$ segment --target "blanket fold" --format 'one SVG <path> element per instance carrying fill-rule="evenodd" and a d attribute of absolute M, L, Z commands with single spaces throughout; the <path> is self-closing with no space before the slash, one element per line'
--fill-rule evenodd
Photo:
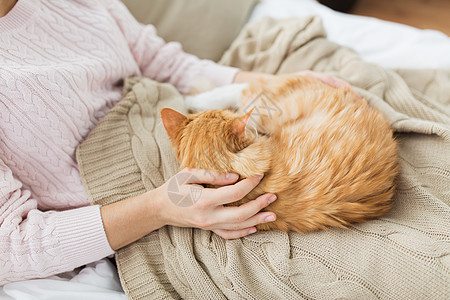
<path fill-rule="evenodd" d="M 450 121 L 449 113 L 450 97 L 450 70 L 388 70 L 361 60 L 354 51 L 328 41 L 318 16 L 281 20 L 266 18 L 247 25 L 219 62 L 251 71 L 286 73 L 308 69 L 325 72 L 346 80 L 389 120 L 399 142 L 400 174 L 392 211 L 381 218 L 362 224 L 351 226 L 348 230 L 336 229 L 304 235 L 274 231 L 257 233 L 240 239 L 227 241 L 210 232 L 197 229 L 166 226 L 116 252 L 116 262 L 123 287 L 129 299 L 424 299 L 442 299 L 450 294 Z M 173 87 L 143 78 L 132 78 L 125 81 L 124 97 L 101 121 L 77 150 L 78 163 L 89 198 L 93 204 L 108 204 L 159 186 L 177 172 L 178 165 L 159 117 L 160 108 L 170 107 L 183 112 L 183 100 Z"/>

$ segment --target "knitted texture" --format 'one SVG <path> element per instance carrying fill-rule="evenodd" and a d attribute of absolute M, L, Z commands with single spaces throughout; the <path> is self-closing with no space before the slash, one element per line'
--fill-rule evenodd
<path fill-rule="evenodd" d="M 169 107 L 183 112 L 183 98 L 171 84 L 160 84 L 147 78 L 133 77 L 125 80 L 124 89 L 124 97 L 116 106 L 112 108 L 95 129 L 91 131 L 87 138 L 77 149 L 76 155 L 83 181 L 89 197 L 93 203 L 102 205 L 115 202 L 129 197 L 141 194 L 162 184 L 178 171 L 179 165 L 174 156 L 170 155 L 172 151 L 171 145 L 167 138 L 159 113 L 162 108 Z"/>
<path fill-rule="evenodd" d="M 0 247 L 0 285 L 12 281 L 47 276 L 66 271 L 109 255 L 113 253 L 106 238 L 98 206 L 64 212 L 46 212 L 50 210 L 65 210 L 89 205 L 75 159 L 75 149 L 106 113 L 111 108 L 122 98 L 122 78 L 136 75 L 147 76 L 159 81 L 168 81 L 184 93 L 187 89 L 190 80 L 200 74 L 213 80 L 216 85 L 230 83 L 237 69 L 221 66 L 184 53 L 178 43 L 166 43 L 156 35 L 154 27 L 139 24 L 119 0 L 103 1 L 58 1 L 20 0 L 5 17 L 0 18 Z"/>
<path fill-rule="evenodd" d="M 236 240 L 225 240 L 210 232 L 192 228 L 163 227 L 117 252 L 116 257 L 120 278 L 129 299 L 344 299 L 445 299 L 450 293 L 450 166 L 449 71 L 402 71 L 397 73 L 363 61 L 351 50 L 327 41 L 319 18 L 282 20 L 263 19 L 246 27 L 220 62 L 245 69 L 279 73 L 310 69 L 330 72 L 351 82 L 362 95 L 389 119 L 399 141 L 400 172 L 393 210 L 381 218 L 344 229 L 335 229 L 303 235 L 276 231 L 258 233 Z M 106 141 L 105 148 L 118 148 L 118 143 L 127 142 L 134 157 L 129 161 L 131 174 L 123 174 L 123 182 L 134 182 L 137 165 L 145 189 L 156 187 L 176 171 L 173 154 L 157 115 L 166 99 L 174 97 L 167 86 L 140 81 L 133 90 L 147 90 L 150 96 L 135 92 L 123 98 L 136 97 L 135 102 L 145 103 L 139 97 L 158 97 L 152 108 L 133 105 L 120 107 L 120 117 L 116 114 L 109 119 L 105 118 L 79 149 L 78 155 L 80 167 L 94 203 L 115 201 L 134 192 L 125 189 L 112 196 L 104 195 L 105 187 L 97 184 L 98 175 L 84 172 L 84 168 L 95 169 L 95 165 L 109 170 L 101 181 L 109 185 L 108 180 L 116 180 L 116 172 L 123 172 L 122 163 L 111 163 L 125 158 L 122 153 L 103 159 L 98 143 L 89 143 L 90 138 L 100 142 L 103 135 L 114 136 L 109 131 L 113 123 L 128 124 L 129 137 Z M 150 121 L 144 116 L 133 112 L 150 111 Z M 150 143 L 132 143 L 143 138 Z M 133 127 L 129 124 L 148 124 Z M 171 108 L 179 109 L 179 103 Z"/>
<path fill-rule="evenodd" d="M 105 117 L 77 149 L 77 159 L 85 187 L 93 204 L 107 204 L 140 194 L 161 185 L 178 171 L 179 165 L 172 153 L 172 148 L 161 121 L 159 111 L 166 106 L 184 113 L 182 96 L 171 85 L 158 83 L 149 79 L 136 77 L 125 80 L 124 97 Z M 124 247 L 116 252 L 116 259 L 119 273 L 125 275 L 120 277 L 123 286 L 128 295 L 139 294 L 138 298 L 145 298 L 150 296 L 146 286 L 140 287 L 140 279 L 150 282 L 170 282 L 164 272 L 164 258 L 156 231 L 128 247 Z M 171 294 L 176 295 L 175 291 L 168 284 L 167 289 L 155 291 L 161 298 L 168 298 Z M 141 255 L 147 263 L 143 264 L 140 259 L 135 259 L 135 248 L 140 242 L 143 246 Z M 137 288 L 135 278 L 139 281 Z M 154 270 L 150 273 L 147 268 Z"/>

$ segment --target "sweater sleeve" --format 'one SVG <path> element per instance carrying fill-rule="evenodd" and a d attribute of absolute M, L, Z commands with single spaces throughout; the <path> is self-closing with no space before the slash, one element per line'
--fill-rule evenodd
<path fill-rule="evenodd" d="M 172 84 L 182 93 L 187 93 L 191 82 L 197 77 L 205 77 L 213 81 L 216 87 L 231 83 L 238 69 L 217 64 L 209 60 L 202 60 L 193 55 L 183 52 L 181 45 L 177 42 L 173 42 L 165 43 L 163 39 L 157 36 L 156 30 L 153 25 L 145 25 L 138 23 L 122 2 L 114 0 L 104 4 L 110 14 L 118 25 L 121 31 L 127 40 L 132 53 L 141 70 L 142 74 L 145 76 L 161 82 L 168 82 Z"/>
<path fill-rule="evenodd" d="M 0 286 L 10 282 L 35 278 L 41 278 L 71 270 L 77 267 L 97 260 L 112 254 L 113 250 L 110 247 L 105 234 L 100 214 L 99 206 L 91 206 L 59 212 L 55 211 L 42 212 L 38 210 L 37 201 L 30 197 L 30 192 L 22 189 L 22 183 L 14 178 L 10 168 L 0 159 Z"/>

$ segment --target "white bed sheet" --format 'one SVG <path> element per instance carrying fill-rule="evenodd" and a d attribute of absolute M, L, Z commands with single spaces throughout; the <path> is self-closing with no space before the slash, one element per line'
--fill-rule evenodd
<path fill-rule="evenodd" d="M 262 0 L 255 8 L 249 20 L 253 21 L 264 16 L 270 16 L 276 18 L 300 17 L 310 15 L 317 15 L 321 16 L 329 39 L 339 44 L 353 48 L 360 54 L 362 58 L 388 68 L 450 68 L 450 38 L 441 32 L 430 30 L 420 30 L 407 26 L 372 18 L 348 15 L 333 11 L 313 0 Z M 0 300 L 13 299 L 27 300 L 36 299 L 60 299 L 69 300 L 73 299 L 112 300 L 126 299 L 121 287 L 115 268 L 106 258 L 88 265 L 78 272 L 70 272 L 44 279 L 31 280 L 7 284 L 0 289 Z"/>
<path fill-rule="evenodd" d="M 321 16 L 328 39 L 339 44 L 355 49 L 364 60 L 376 63 L 384 67 L 397 69 L 398 68 L 450 68 L 450 38 L 441 32 L 433 30 L 423 30 L 400 24 L 367 17 L 344 14 L 332 10 L 320 4 L 314 0 L 263 0 L 255 8 L 251 16 L 250 21 L 266 16 L 277 18 L 286 18 L 313 15 Z"/>
<path fill-rule="evenodd" d="M 42 299 L 51 300 L 113 300 L 125 300 L 127 299 L 121 287 L 115 266 L 106 258 L 88 265 L 79 271 L 69 272 L 43 279 L 30 280 L 6 284 L 0 292 L 0 299 L 9 299 L 32 300 Z"/>

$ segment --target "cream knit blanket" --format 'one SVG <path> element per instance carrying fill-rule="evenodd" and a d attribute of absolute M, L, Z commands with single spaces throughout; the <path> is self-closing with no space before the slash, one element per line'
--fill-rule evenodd
<path fill-rule="evenodd" d="M 227 241 L 208 231 L 187 228 L 165 227 L 116 252 L 116 260 L 121 281 L 129 299 L 379 299 L 445 299 L 450 295 L 450 71 L 387 70 L 363 61 L 351 50 L 327 41 L 319 18 L 311 18 L 280 20 L 263 19 L 247 26 L 222 59 L 221 63 L 249 70 L 277 73 L 291 72 L 306 69 L 329 72 L 348 81 L 389 119 L 400 145 L 399 152 L 401 165 L 397 191 L 392 211 L 383 217 L 345 230 L 337 229 L 304 235 L 275 232 L 257 233 L 241 239 Z M 177 171 L 177 164 L 159 117 L 161 107 L 171 107 L 182 111 L 182 98 L 173 87 L 146 79 L 133 78 L 126 81 L 123 100 L 112 109 L 77 150 L 77 158 L 85 186 L 92 203 L 106 204 L 137 194 L 160 185 Z"/>

